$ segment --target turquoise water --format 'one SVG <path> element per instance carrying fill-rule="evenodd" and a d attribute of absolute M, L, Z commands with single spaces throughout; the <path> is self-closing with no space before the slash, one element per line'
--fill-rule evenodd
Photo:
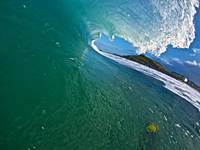
<path fill-rule="evenodd" d="M 184 99 L 166 89 L 163 83 L 144 74 L 121 65 L 99 54 L 91 48 L 90 43 L 93 37 L 98 37 L 96 29 L 96 25 L 92 26 L 94 22 L 89 22 L 90 19 L 98 22 L 98 18 L 90 18 L 89 12 L 94 15 L 101 12 L 100 7 L 96 12 L 94 6 L 99 3 L 95 1 L 88 5 L 89 1 L 38 1 L 32 1 L 18 0 L 8 1 L 4 0 L 0 2 L 0 40 L 1 38 L 0 50 L 0 149 L 5 150 L 20 149 L 56 150 L 77 149 L 85 150 L 92 149 L 107 149 L 111 150 L 122 149 L 198 149 L 200 146 L 199 142 L 200 134 L 200 115 L 198 109 Z M 151 134 L 146 131 L 146 127 L 152 122 L 154 122 L 159 126 L 160 130 L 157 134 Z M 111 5 L 105 2 L 101 4 L 106 7 L 101 9 L 107 10 Z M 111 26 L 108 24 L 103 26 L 99 25 L 102 30 Z M 109 31 L 113 33 L 115 29 L 113 25 Z M 96 34 L 89 34 L 94 31 Z"/>

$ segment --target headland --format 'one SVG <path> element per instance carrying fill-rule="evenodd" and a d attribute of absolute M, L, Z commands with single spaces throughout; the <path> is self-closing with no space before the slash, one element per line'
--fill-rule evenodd
<path fill-rule="evenodd" d="M 111 54 L 114 55 L 127 59 L 131 61 L 133 61 L 149 67 L 153 69 L 163 73 L 175 79 L 188 85 L 193 88 L 199 92 L 200 92 L 200 87 L 193 82 L 191 81 L 186 77 L 185 76 L 175 72 L 174 71 L 170 72 L 160 64 L 160 63 L 153 60 L 147 57 L 143 54 L 137 55 L 125 55 L 121 56 L 123 55 L 114 54 L 110 53 Z M 104 52 L 106 51 L 104 51 L 100 50 L 100 51 Z M 106 52 L 107 53 L 108 53 L 110 52 Z"/>

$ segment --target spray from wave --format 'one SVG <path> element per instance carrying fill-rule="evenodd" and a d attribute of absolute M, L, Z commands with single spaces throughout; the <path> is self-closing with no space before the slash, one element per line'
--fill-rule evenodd
<path fill-rule="evenodd" d="M 168 45 L 179 48 L 188 48 L 193 41 L 195 37 L 195 29 L 193 20 L 196 12 L 196 8 L 200 6 L 198 0 L 169 0 L 165 1 L 161 0 L 137 1 L 139 0 L 129 1 L 123 4 L 122 1 L 115 1 L 114 4 L 107 1 L 103 1 L 98 8 L 93 5 L 89 5 L 91 6 L 89 10 L 94 10 L 90 15 L 89 19 L 83 18 L 84 22 L 88 28 L 88 30 L 91 40 L 92 40 L 91 45 L 97 52 L 121 64 L 129 67 L 144 73 L 145 74 L 161 81 L 165 84 L 165 88 L 185 99 L 196 107 L 200 110 L 199 93 L 190 87 L 168 76 L 157 71 L 147 67 L 131 61 L 125 60 L 114 55 L 109 54 L 99 51 L 94 42 L 95 39 L 101 36 L 100 32 L 105 33 L 111 40 L 114 34 L 132 43 L 134 47 L 138 47 L 137 52 L 139 54 L 148 52 L 157 56 L 165 52 Z"/>
<path fill-rule="evenodd" d="M 121 0 L 113 2 L 104 0 L 97 4 L 97 1 L 92 1 L 88 0 L 83 2 L 79 5 L 84 8 L 80 13 L 84 14 L 82 18 L 83 21 L 86 26 L 91 41 L 99 37 L 101 32 L 105 33 L 111 40 L 114 35 L 123 38 L 133 44 L 133 46 L 138 48 L 137 51 L 138 54 L 148 52 L 157 56 L 165 52 L 168 45 L 179 48 L 188 48 L 193 41 L 195 37 L 195 29 L 193 20 L 196 12 L 196 8 L 200 6 L 198 0 L 152 0 L 146 1 L 142 0 L 129 0 L 125 2 Z"/>

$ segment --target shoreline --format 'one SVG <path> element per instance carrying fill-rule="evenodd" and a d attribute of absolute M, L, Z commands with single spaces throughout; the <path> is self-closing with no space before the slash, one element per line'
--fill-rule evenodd
<path fill-rule="evenodd" d="M 126 55 L 122 56 L 122 55 L 115 54 L 103 51 L 104 50 L 99 50 L 99 51 L 110 54 L 126 59 L 131 61 L 136 62 L 143 65 L 158 71 L 167 75 L 185 84 L 186 84 L 192 88 L 200 93 L 200 87 L 193 82 L 189 80 L 184 76 L 175 72 L 170 72 L 164 68 L 161 64 L 147 57 L 143 54 L 139 55 Z"/>

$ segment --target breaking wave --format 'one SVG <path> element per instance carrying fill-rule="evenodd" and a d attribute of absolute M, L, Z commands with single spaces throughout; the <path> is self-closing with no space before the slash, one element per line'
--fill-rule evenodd
<path fill-rule="evenodd" d="M 110 1 L 102 0 L 100 3 L 96 1 L 86 0 L 81 0 L 77 7 L 85 8 L 80 10 L 79 12 L 82 17 L 82 20 L 89 34 L 90 41 L 91 41 L 99 37 L 101 32 L 105 33 L 111 40 L 114 35 L 123 38 L 133 44 L 134 47 L 137 47 L 137 54 L 148 52 L 157 56 L 165 52 L 168 45 L 179 48 L 188 48 L 193 41 L 195 37 L 195 29 L 193 20 L 196 12 L 196 8 L 199 7 L 199 0 L 147 0 L 149 1 L 141 0 L 126 0 Z"/>

